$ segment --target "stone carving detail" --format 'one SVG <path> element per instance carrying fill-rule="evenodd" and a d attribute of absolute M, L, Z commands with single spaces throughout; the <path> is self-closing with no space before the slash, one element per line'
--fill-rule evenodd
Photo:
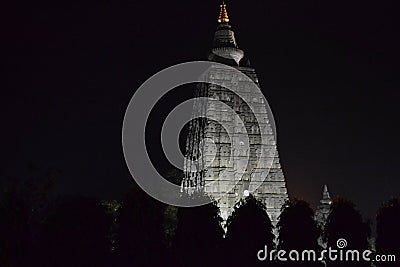
<path fill-rule="evenodd" d="M 193 108 L 193 113 L 203 117 L 191 120 L 186 146 L 186 159 L 184 165 L 185 175 L 181 185 L 184 190 L 201 190 L 218 200 L 221 216 L 225 221 L 231 213 L 236 203 L 248 194 L 258 181 L 264 181 L 252 194 L 264 203 L 272 222 L 276 225 L 282 206 L 288 198 L 284 175 L 281 167 L 275 137 L 267 114 L 262 107 L 265 103 L 262 95 L 251 93 L 249 83 L 241 77 L 224 69 L 214 68 L 209 74 L 210 84 L 198 84 L 196 91 L 196 97 L 209 97 L 223 102 L 231 108 L 228 110 L 216 107 L 212 101 L 204 102 L 196 101 Z M 215 33 L 213 49 L 208 60 L 219 62 L 230 65 L 246 75 L 259 87 L 257 76 L 255 71 L 244 57 L 244 52 L 238 48 L 231 26 L 226 22 L 220 22 Z M 235 92 L 245 95 L 246 101 L 233 92 L 226 88 L 235 88 Z M 258 113 L 263 120 L 258 122 L 253 112 Z M 262 142 L 261 133 L 267 133 L 267 140 Z M 238 138 L 230 139 L 228 133 L 237 134 Z M 217 81 L 227 87 L 225 88 L 212 84 Z M 248 141 L 240 138 L 243 134 L 247 133 Z M 237 114 L 243 123 L 238 122 L 233 113 Z M 251 102 L 253 111 L 246 103 Z M 238 173 L 241 168 L 245 169 L 244 173 Z M 224 122 L 226 129 L 218 122 Z M 259 158 L 262 150 L 264 158 Z M 232 145 L 232 142 L 239 142 Z M 222 177 L 218 177 L 223 172 Z"/>

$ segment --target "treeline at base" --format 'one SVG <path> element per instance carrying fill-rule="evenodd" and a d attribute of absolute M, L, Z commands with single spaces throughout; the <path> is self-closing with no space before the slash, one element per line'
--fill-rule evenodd
<path fill-rule="evenodd" d="M 360 213 L 351 201 L 341 198 L 336 199 L 331 206 L 331 211 L 324 226 L 318 225 L 314 218 L 314 213 L 307 202 L 295 199 L 288 201 L 283 207 L 278 226 L 273 227 L 263 205 L 251 195 L 237 204 L 233 213 L 228 219 L 224 228 L 215 203 L 193 208 L 178 208 L 166 205 L 150 197 L 138 187 L 132 188 L 122 201 L 104 201 L 83 197 L 53 197 L 51 187 L 51 179 L 47 176 L 38 180 L 2 186 L 0 197 L 0 267 L 15 266 L 117 266 L 220 266 L 400 266 L 400 207 L 398 199 L 392 199 L 383 205 L 377 212 L 376 232 L 377 238 L 372 240 L 370 223 L 364 221 Z M 326 246 L 337 249 L 337 240 L 342 238 L 347 241 L 346 249 L 363 251 L 367 249 L 383 255 L 395 255 L 397 261 L 378 264 L 364 261 L 356 262 L 333 261 L 281 262 L 274 260 L 259 261 L 256 253 L 267 246 L 269 250 L 313 250 L 319 252 Z M 185 197 L 207 197 L 200 194 Z"/>

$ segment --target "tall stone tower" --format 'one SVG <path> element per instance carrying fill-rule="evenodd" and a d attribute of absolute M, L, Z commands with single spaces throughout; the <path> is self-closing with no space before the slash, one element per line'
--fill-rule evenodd
<path fill-rule="evenodd" d="M 320 227 L 323 227 L 325 224 L 330 212 L 332 202 L 328 189 L 327 185 L 324 186 L 323 196 L 318 207 L 317 208 L 315 215 L 315 219 L 317 223 Z"/>
<path fill-rule="evenodd" d="M 255 115 L 248 105 L 250 101 L 256 112 L 266 105 L 262 93 L 252 93 L 249 89 L 249 81 L 253 81 L 260 88 L 255 70 L 238 45 L 231 27 L 225 3 L 222 1 L 212 48 L 208 60 L 231 66 L 249 77 L 247 81 L 234 73 L 218 67 L 212 69 L 207 79 L 212 82 L 197 86 L 196 96 L 213 98 L 226 104 L 230 108 L 217 107 L 211 102 L 194 102 L 194 113 L 201 113 L 204 117 L 191 120 L 186 147 L 186 159 L 184 165 L 185 176 L 182 182 L 182 187 L 188 190 L 201 190 L 217 200 L 222 219 L 226 220 L 233 210 L 235 204 L 251 192 L 254 196 L 265 204 L 269 216 L 275 226 L 282 206 L 288 197 L 284 176 L 280 164 L 272 122 L 267 114 L 260 111 L 261 122 L 255 119 Z M 248 137 L 248 149 L 241 149 L 241 146 L 245 147 L 245 140 L 240 139 L 244 132 Z M 226 88 L 232 88 L 246 96 L 245 100 Z M 255 190 L 251 190 L 252 186 L 258 182 L 262 183 Z M 268 142 L 263 141 L 261 136 L 264 132 L 267 136 Z M 242 122 L 238 122 L 233 113 L 237 114 Z M 225 86 L 219 86 L 211 83 L 217 82 Z M 249 159 L 247 163 L 242 159 L 247 157 Z M 207 139 L 213 142 L 203 142 Z M 231 135 L 226 131 L 231 131 Z"/>
<path fill-rule="evenodd" d="M 327 185 L 324 185 L 323 197 L 320 201 L 320 203 L 317 208 L 315 214 L 315 220 L 319 228 L 320 227 L 323 231 L 328 218 L 328 217 L 331 211 L 332 200 L 331 199 L 328 189 Z M 327 243 L 325 242 L 323 238 L 323 234 L 321 234 L 318 239 L 318 243 L 321 247 L 325 248 L 327 247 Z"/>

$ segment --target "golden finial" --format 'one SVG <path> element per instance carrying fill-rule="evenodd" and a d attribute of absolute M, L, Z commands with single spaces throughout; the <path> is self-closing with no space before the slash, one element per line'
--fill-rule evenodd
<path fill-rule="evenodd" d="M 220 23 L 228 23 L 229 21 L 228 12 L 227 14 L 226 5 L 223 0 L 222 3 L 220 6 L 220 11 L 218 21 Z"/>

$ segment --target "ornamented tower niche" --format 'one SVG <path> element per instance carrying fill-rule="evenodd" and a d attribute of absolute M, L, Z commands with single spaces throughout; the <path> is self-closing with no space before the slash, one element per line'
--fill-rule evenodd
<path fill-rule="evenodd" d="M 186 159 L 184 165 L 185 176 L 182 182 L 182 188 L 188 191 L 194 190 L 203 191 L 215 199 L 219 199 L 218 203 L 223 221 L 227 219 L 232 212 L 235 204 L 248 195 L 249 189 L 258 181 L 263 181 L 261 185 L 252 193 L 255 197 L 263 202 L 274 225 L 276 225 L 283 204 L 288 198 L 285 180 L 281 167 L 277 151 L 275 138 L 270 121 L 267 114 L 259 112 L 264 121 L 258 122 L 247 104 L 237 95 L 225 88 L 211 84 L 198 85 L 196 92 L 196 97 L 209 97 L 219 100 L 229 106 L 232 110 L 217 109 L 210 103 L 195 102 L 193 109 L 196 114 L 202 114 L 204 118 L 199 118 L 191 120 L 186 146 Z M 208 60 L 232 66 L 249 77 L 256 85 L 260 87 L 255 70 L 250 64 L 244 53 L 238 46 L 229 21 L 226 5 L 222 2 L 218 19 L 218 25 L 214 36 L 213 47 Z M 252 105 L 258 107 L 265 105 L 262 95 L 250 93 L 249 82 L 241 79 L 233 73 L 222 69 L 215 68 L 209 73 L 208 81 L 219 81 L 228 88 L 233 88 L 237 91 L 248 95 Z M 247 133 L 249 140 L 249 150 L 240 150 L 241 141 L 238 145 L 239 149 L 235 146 L 231 161 L 231 140 L 226 130 L 217 121 L 222 121 L 235 133 Z M 248 156 L 249 160 L 244 173 L 239 173 L 241 159 Z M 232 112 L 238 114 L 244 124 L 244 128 L 234 119 Z M 268 143 L 263 143 L 260 131 L 268 133 Z M 263 159 L 260 155 L 260 150 L 266 148 L 270 153 L 266 153 Z M 213 140 L 214 146 L 202 141 L 205 137 Z M 241 176 L 240 182 L 234 181 L 234 176 Z M 228 174 L 218 179 L 219 175 L 224 171 Z M 218 118 L 218 120 L 205 119 L 210 117 Z M 234 188 L 227 193 L 226 188 Z M 212 163 L 203 170 L 208 163 Z M 257 166 L 258 160 L 262 163 Z M 193 161 L 200 158 L 201 160 Z"/>
<path fill-rule="evenodd" d="M 327 185 L 324 186 L 323 196 L 321 200 L 320 199 L 320 204 L 317 208 L 315 215 L 315 219 L 319 228 L 324 229 L 325 227 L 326 222 L 331 210 L 332 201 L 330 195 L 328 191 Z M 325 248 L 327 247 L 327 243 L 323 241 L 323 239 L 322 235 L 318 238 L 318 242 L 321 247 Z"/>
<path fill-rule="evenodd" d="M 323 196 L 321 200 L 320 201 L 320 205 L 318 206 L 315 214 L 315 218 L 317 223 L 320 227 L 324 227 L 325 224 L 328 217 L 329 216 L 332 202 L 327 186 L 326 184 L 324 187 Z"/>

